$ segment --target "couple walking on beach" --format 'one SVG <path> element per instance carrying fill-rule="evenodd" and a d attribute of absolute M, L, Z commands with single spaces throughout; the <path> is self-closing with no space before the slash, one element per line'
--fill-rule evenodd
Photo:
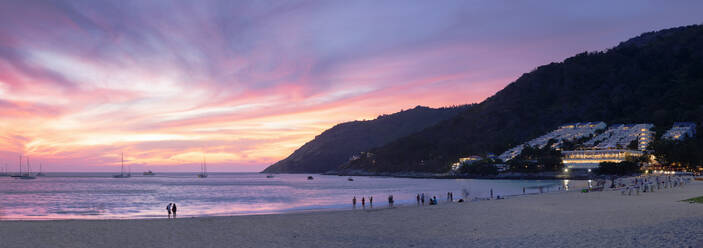
<path fill-rule="evenodd" d="M 175 219 L 176 217 L 177 207 L 175 203 L 169 203 L 166 208 L 168 213 L 168 217 L 169 219 L 171 218 L 171 214 L 173 214 L 173 218 Z"/>

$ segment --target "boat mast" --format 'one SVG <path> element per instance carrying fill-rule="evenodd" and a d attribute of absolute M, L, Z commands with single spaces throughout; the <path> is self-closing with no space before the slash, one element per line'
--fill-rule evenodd
<path fill-rule="evenodd" d="M 27 175 L 31 175 L 31 169 L 29 161 L 29 157 L 27 155 L 27 162 L 26 160 L 27 164 L 27 169 L 28 167 Z"/>
<path fill-rule="evenodd" d="M 22 173 L 22 163 L 21 165 L 22 159 L 22 155 L 20 152 L 19 159 L 19 174 L 21 177 Z"/>

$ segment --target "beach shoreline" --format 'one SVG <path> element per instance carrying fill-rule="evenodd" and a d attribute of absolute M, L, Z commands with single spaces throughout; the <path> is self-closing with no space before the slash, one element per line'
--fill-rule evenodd
<path fill-rule="evenodd" d="M 565 174 L 561 172 L 524 173 L 518 172 L 503 173 L 496 175 L 483 175 L 461 174 L 437 173 L 407 172 L 409 173 L 382 173 L 362 171 L 345 171 L 341 172 L 335 171 L 320 173 L 284 173 L 287 174 L 314 174 L 336 176 L 358 176 L 381 177 L 399 178 L 432 179 L 477 179 L 500 180 L 578 180 L 601 179 L 609 179 L 613 176 L 607 175 L 597 175 L 593 173 L 571 173 Z M 614 176 L 620 178 L 624 176 Z M 264 173 L 267 174 L 276 174 L 274 173 Z"/>
<path fill-rule="evenodd" d="M 681 200 L 703 195 L 703 182 L 694 181 L 682 188 L 672 188 L 650 193 L 628 196 L 616 191 L 582 193 L 576 192 L 559 192 L 511 197 L 507 199 L 445 204 L 420 207 L 407 205 L 390 209 L 381 204 L 371 210 L 340 210 L 258 215 L 166 219 L 9 221 L 0 221 L 0 237 L 4 247 L 260 247 L 355 247 L 361 246 L 382 247 L 436 246 L 459 247 L 529 247 L 533 246 L 552 247 L 597 247 L 605 245 L 616 247 L 646 246 L 689 247 L 700 247 L 703 242 L 703 204 L 686 203 Z"/>

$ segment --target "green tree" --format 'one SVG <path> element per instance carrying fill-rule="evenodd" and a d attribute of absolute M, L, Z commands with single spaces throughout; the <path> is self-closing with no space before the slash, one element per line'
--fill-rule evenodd
<path fill-rule="evenodd" d="M 484 160 L 477 161 L 470 164 L 465 165 L 460 168 L 460 172 L 464 174 L 479 175 L 498 175 L 498 168 L 494 165 L 494 161 L 490 159 L 482 159 Z"/>
<path fill-rule="evenodd" d="M 549 144 L 542 148 L 527 146 L 523 149 L 520 155 L 509 161 L 510 169 L 511 171 L 520 172 L 535 172 L 554 171 L 558 171 L 563 168 L 562 155 L 560 151 L 553 149 Z"/>
<path fill-rule="evenodd" d="M 623 161 L 618 163 L 612 162 L 601 162 L 595 172 L 601 175 L 616 175 L 620 176 L 629 175 L 633 174 L 640 173 L 640 167 L 637 163 L 629 161 Z"/>

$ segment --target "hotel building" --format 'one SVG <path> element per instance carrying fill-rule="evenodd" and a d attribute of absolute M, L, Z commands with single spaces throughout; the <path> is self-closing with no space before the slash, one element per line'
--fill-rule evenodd
<path fill-rule="evenodd" d="M 562 161 L 565 167 L 571 170 L 586 170 L 598 168 L 599 164 L 602 162 L 622 162 L 629 156 L 640 156 L 645 153 L 641 151 L 622 149 L 609 149 L 605 150 L 584 150 L 562 151 Z"/>
<path fill-rule="evenodd" d="M 564 141 L 569 141 L 593 135 L 598 130 L 607 128 L 607 125 L 603 122 L 587 122 L 585 123 L 575 123 L 562 125 L 557 129 L 527 142 L 510 149 L 498 156 L 501 160 L 506 161 L 510 160 L 519 155 L 526 145 L 539 148 L 543 148 L 548 144 L 550 140 L 555 140 L 557 143 L 552 144 L 552 148 L 558 149 L 562 145 Z"/>
<path fill-rule="evenodd" d="M 604 122 L 588 122 L 584 123 L 565 124 L 561 126 L 556 130 L 517 146 L 505 152 L 498 157 L 504 161 L 511 160 L 520 154 L 526 145 L 542 148 L 552 139 L 557 142 L 551 146 L 559 151 L 564 141 L 577 139 L 594 135 L 599 130 L 605 129 L 606 130 L 582 144 L 582 149 L 571 151 L 562 151 L 563 161 L 565 168 L 576 170 L 588 170 L 597 168 L 601 162 L 619 162 L 623 161 L 630 156 L 640 156 L 644 154 L 647 148 L 652 141 L 654 136 L 652 129 L 654 125 L 649 123 L 635 124 L 614 124 L 608 127 Z M 687 124 L 672 132 L 671 137 L 679 137 L 688 131 L 695 128 Z M 635 141 L 636 147 L 630 146 Z"/>
<path fill-rule="evenodd" d="M 655 126 L 652 124 L 613 124 L 604 132 L 583 144 L 585 147 L 589 147 L 593 149 L 620 149 L 627 148 L 631 142 L 637 140 L 637 149 L 641 151 L 645 150 L 653 138 L 653 132 L 649 130 Z"/>
<path fill-rule="evenodd" d="M 688 138 L 694 137 L 695 134 L 696 124 L 689 122 L 676 122 L 661 138 L 678 141 Z"/>
<path fill-rule="evenodd" d="M 584 150 L 566 151 L 562 151 L 562 161 L 565 167 L 571 170 L 589 170 L 597 168 L 601 162 L 621 162 L 630 156 L 634 157 L 643 155 L 645 151 L 653 139 L 653 124 L 646 123 L 642 124 L 616 124 L 612 125 L 604 132 L 591 139 L 583 144 Z M 632 142 L 636 142 L 636 149 L 629 147 Z"/>
<path fill-rule="evenodd" d="M 473 156 L 466 157 L 462 158 L 459 158 L 459 162 L 453 163 L 451 169 L 454 171 L 458 170 L 460 168 L 465 165 L 468 165 L 477 161 L 479 161 L 483 159 L 481 156 L 477 156 L 475 155 Z"/>

